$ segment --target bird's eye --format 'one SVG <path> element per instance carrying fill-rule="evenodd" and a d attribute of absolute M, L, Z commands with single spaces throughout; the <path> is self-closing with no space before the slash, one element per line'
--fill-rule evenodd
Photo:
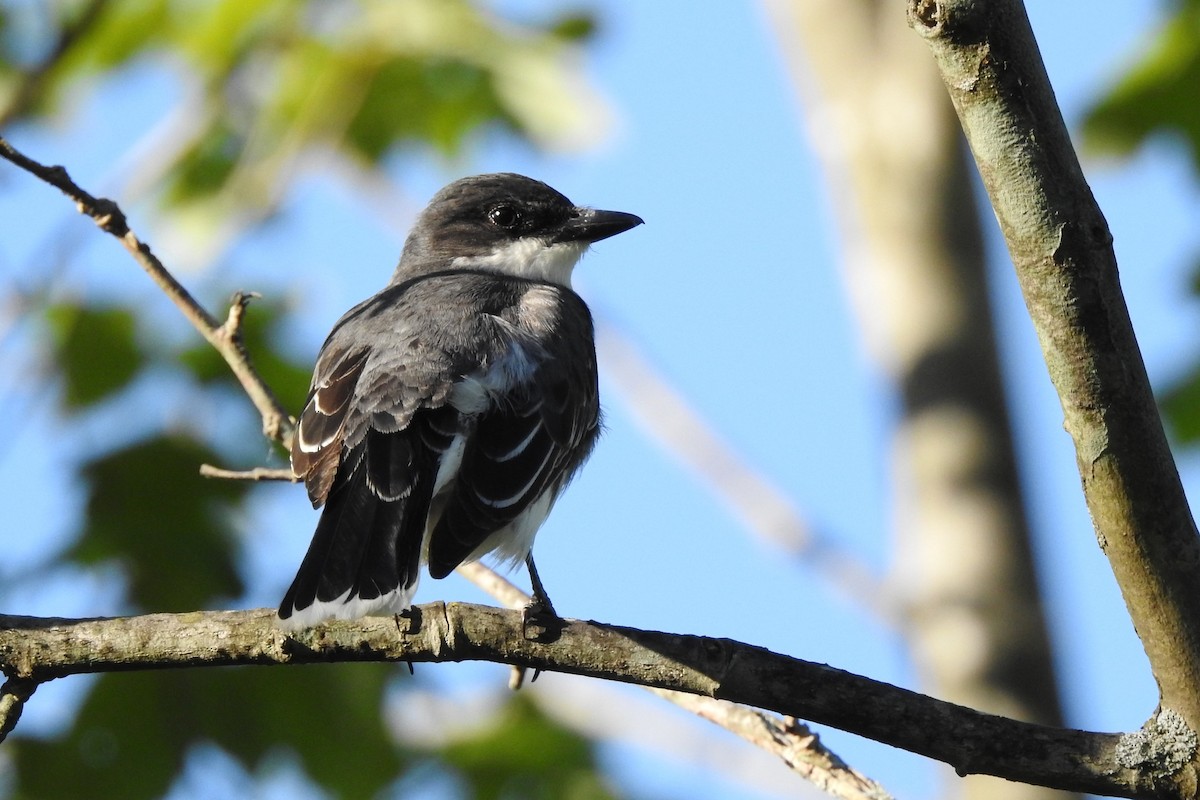
<path fill-rule="evenodd" d="M 513 229 L 519 224 L 521 217 L 520 213 L 513 207 L 509 205 L 498 205 L 489 210 L 487 216 L 491 223 L 503 229 Z"/>

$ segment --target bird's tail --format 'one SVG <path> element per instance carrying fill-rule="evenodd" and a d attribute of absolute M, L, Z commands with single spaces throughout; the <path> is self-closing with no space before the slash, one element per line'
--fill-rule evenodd
<path fill-rule="evenodd" d="M 351 619 L 370 615 L 395 614 L 409 607 L 418 582 L 425 513 L 428 502 L 411 484 L 406 491 L 392 493 L 374 477 L 370 452 L 357 459 L 350 455 L 346 462 L 355 465 L 346 479 L 334 482 L 307 552 L 295 578 L 280 604 L 278 615 L 285 628 L 301 629 L 329 618 Z"/>

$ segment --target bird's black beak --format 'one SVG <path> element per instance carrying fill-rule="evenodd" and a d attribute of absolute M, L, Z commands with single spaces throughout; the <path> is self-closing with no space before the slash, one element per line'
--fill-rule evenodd
<path fill-rule="evenodd" d="M 642 219 L 636 215 L 624 212 L 600 210 L 587 208 L 577 208 L 574 213 L 563 225 L 553 239 L 557 242 L 583 241 L 593 243 L 621 233 L 643 223 Z"/>

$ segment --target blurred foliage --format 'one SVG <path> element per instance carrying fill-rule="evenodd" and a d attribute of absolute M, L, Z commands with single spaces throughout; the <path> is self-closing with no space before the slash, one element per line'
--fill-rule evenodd
<path fill-rule="evenodd" d="M 498 129 L 542 147 L 564 147 L 593 138 L 599 104 L 577 73 L 571 49 L 593 32 L 595 21 L 587 14 L 572 11 L 538 26 L 520 26 L 499 20 L 465 0 L 125 0 L 118 2 L 93 1 L 0 6 L 0 123 L 55 112 L 80 83 L 154 55 L 168 55 L 187 68 L 186 124 L 164 171 L 163 200 L 219 220 L 238 213 L 255 217 L 271 213 L 304 154 L 319 148 L 341 153 L 368 169 L 400 147 L 430 147 L 447 156 L 457 155 L 484 129 Z M 40 54 L 30 54 L 29 30 L 51 27 Z"/>
<path fill-rule="evenodd" d="M 1196 363 L 1183 378 L 1173 383 L 1160 395 L 1159 402 L 1175 439 L 1183 444 L 1194 445 L 1200 442 L 1200 363 Z"/>
<path fill-rule="evenodd" d="M 45 800 L 77 800 L 81 798 L 154 798 L 166 794 L 194 744 L 204 741 L 218 745 L 251 771 L 262 770 L 284 747 L 293 750 L 312 779 L 343 797 L 373 797 L 391 783 L 409 760 L 405 753 L 393 744 L 380 717 L 380 699 L 395 670 L 383 664 L 351 664 L 279 668 L 197 669 L 102 675 L 93 687 L 66 736 L 46 741 L 21 740 L 16 766 L 20 795 Z"/>
<path fill-rule="evenodd" d="M 89 491 L 83 535 L 65 555 L 81 564 L 118 563 L 129 580 L 130 602 L 140 610 L 183 612 L 205 607 L 219 599 L 226 601 L 244 592 L 234 564 L 235 550 L 226 520 L 238 502 L 243 500 L 249 487 L 241 482 L 207 480 L 198 474 L 197 464 L 219 462 L 219 456 L 196 442 L 180 436 L 163 435 L 87 462 L 81 473 Z"/>
<path fill-rule="evenodd" d="M 471 789 L 471 796 L 485 800 L 607 800 L 614 797 L 611 790 L 598 776 L 590 742 L 580 736 L 566 732 L 523 697 L 517 696 L 485 730 L 450 744 L 439 755 Z"/>
<path fill-rule="evenodd" d="M 60 367 L 64 381 L 63 398 L 68 408 L 77 408 L 94 404 L 126 386 L 140 369 L 142 357 L 134 337 L 135 319 L 133 312 L 125 308 L 90 308 L 76 304 L 62 303 L 47 307 L 46 316 L 54 350 L 54 360 Z"/>
<path fill-rule="evenodd" d="M 1127 157 L 1152 138 L 1167 138 L 1184 145 L 1193 177 L 1200 178 L 1200 0 L 1176 0 L 1170 3 L 1163 22 L 1126 72 L 1087 113 L 1083 124 L 1084 146 L 1092 153 Z M 1160 406 L 1175 441 L 1190 447 L 1200 443 L 1200 352 L 1193 365 L 1183 376 L 1160 391 Z M 1191 286 L 1193 294 L 1200 295 L 1200 256 Z"/>
<path fill-rule="evenodd" d="M 562 147 L 595 131 L 594 107 L 573 58 L 596 25 L 588 14 L 569 12 L 536 25 L 507 22 L 463 0 L 72 0 L 34 4 L 0 0 L 0 125 L 45 123 L 100 81 L 117 80 L 130 68 L 166 70 L 181 80 L 183 124 L 170 152 L 148 171 L 160 178 L 153 191 L 173 219 L 199 213 L 211 226 L 252 224 L 275 212 L 304 156 L 315 151 L 336 152 L 361 169 L 374 169 L 403 148 L 421 148 L 450 156 L 461 154 L 485 131 L 498 131 L 536 147 Z M 29 739 L 19 728 L 6 747 L 12 771 L 0 794 L 34 798 L 154 798 L 168 794 L 197 744 L 213 743 L 255 775 L 292 762 L 333 797 L 372 797 L 391 793 L 408 766 L 431 764 L 473 797 L 609 798 L 590 742 L 560 727 L 520 699 L 481 737 L 415 753 L 396 743 L 383 720 L 384 695 L 404 672 L 381 664 L 293 668 L 200 669 L 98 676 L 68 728 L 54 739 Z M 197 411 L 241 391 L 218 355 L 198 339 L 175 345 L 147 328 L 133 299 L 97 306 L 48 290 L 23 297 L 45 345 L 42 377 L 56 388 L 64 433 L 100 425 L 115 442 L 79 457 L 76 470 L 88 498 L 77 536 L 59 560 L 122 577 L 129 609 L 140 611 L 183 611 L 228 606 L 244 594 L 239 545 L 231 524 L 260 487 L 199 477 L 200 463 L 230 464 L 265 449 L 254 416 L 221 420 L 221 433 L 196 428 Z M 276 350 L 282 308 L 265 300 L 252 305 L 243 321 L 246 344 L 260 373 L 287 406 L 305 395 L 310 370 Z M 164 379 L 185 381 L 187 392 L 156 392 Z"/>

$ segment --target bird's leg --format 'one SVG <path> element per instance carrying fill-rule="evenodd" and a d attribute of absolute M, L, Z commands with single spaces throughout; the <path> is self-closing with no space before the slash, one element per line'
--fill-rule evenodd
<path fill-rule="evenodd" d="M 411 607 L 394 614 L 394 621 L 398 634 L 402 637 L 409 633 L 415 633 L 419 627 L 420 623 L 419 611 Z M 405 660 L 411 675 L 415 675 L 414 663 L 410 660 Z M 405 621 L 408 628 L 407 632 L 402 625 L 402 621 Z"/>
<path fill-rule="evenodd" d="M 548 596 L 543 585 L 530 552 L 525 559 L 525 563 L 529 572 L 532 588 L 532 603 L 526 608 L 533 608 L 539 612 L 547 614 L 556 618 L 558 617 Z"/>
<path fill-rule="evenodd" d="M 550 601 L 538 573 L 531 553 L 526 556 L 525 563 L 529 572 L 532 586 L 532 599 L 523 612 L 523 632 L 526 639 L 539 640 L 551 637 L 561 626 L 561 620 Z M 531 633 L 530 627 L 538 629 Z"/>

